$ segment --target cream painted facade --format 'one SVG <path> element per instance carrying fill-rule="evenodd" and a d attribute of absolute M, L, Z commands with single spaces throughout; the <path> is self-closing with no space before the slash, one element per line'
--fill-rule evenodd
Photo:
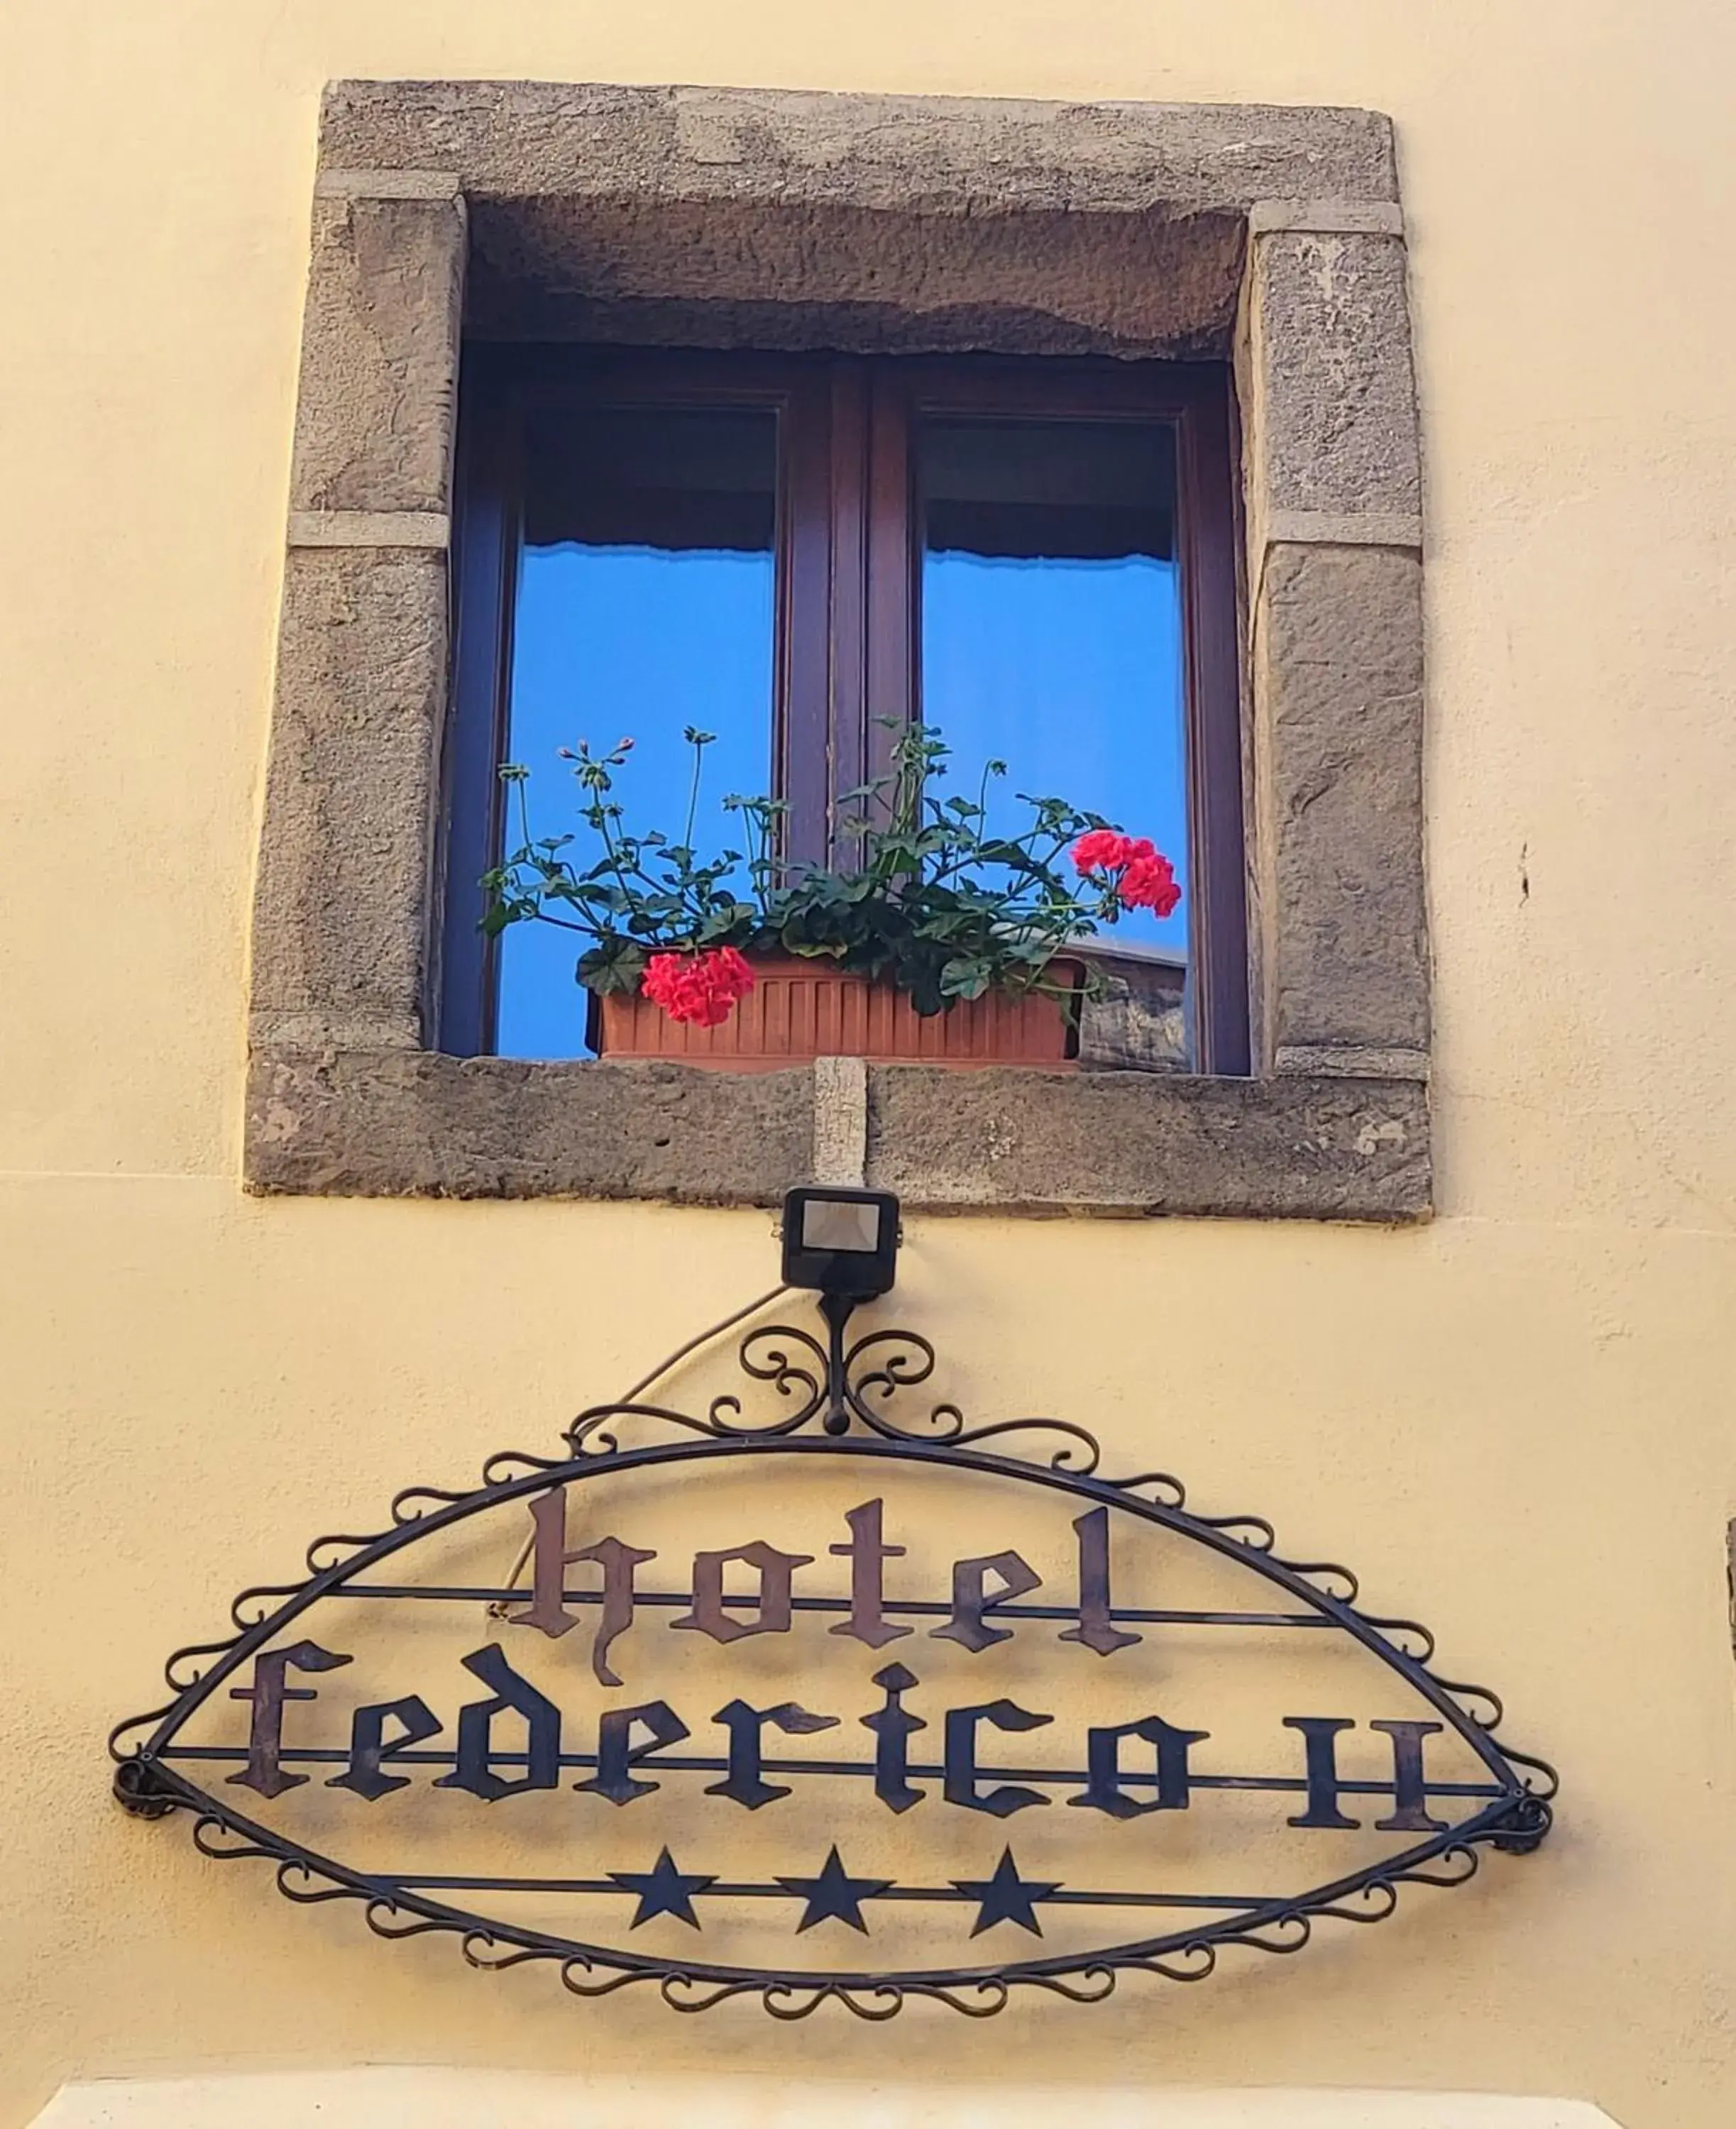
<path fill-rule="evenodd" d="M 0 1536 L 8 1598 L 0 1833 L 0 2124 L 31 2122 L 64 2084 L 292 2073 L 224 2098 L 69 2093 L 44 2119 L 59 2123 L 459 2120 L 346 2070 L 382 2064 L 489 2072 L 464 2120 L 1042 2120 L 1066 2105 L 1165 2126 L 1578 2129 L 1595 2105 L 1625 2129 L 1724 2129 L 1736 2113 L 1736 1695 L 1725 1590 L 1725 1528 L 1736 1507 L 1736 995 L 1729 840 L 1736 307 L 1728 273 L 1736 17 L 1714 2 L 1115 0 L 607 8 L 575 0 L 137 0 L 127 7 L 10 8 L 0 31 L 9 168 L 3 373 L 7 892 L 0 917 L 7 1417 Z M 1364 105 L 1393 116 L 1403 170 L 1428 485 L 1428 849 L 1436 975 L 1436 1219 L 1390 1231 L 1298 1222 L 913 1220 L 898 1298 L 975 1413 L 1056 1410 L 1184 1474 L 1201 1502 L 1261 1510 L 1306 1556 L 1348 1558 L 1378 1600 L 1432 1623 L 1450 1674 L 1490 1679 L 1564 1785 L 1548 1846 L 1366 1932 L 1183 1991 L 1130 1984 L 1102 2009 L 1024 2003 L 984 2027 L 919 2008 L 885 2031 L 832 2014 L 788 2029 L 740 2007 L 688 2021 L 632 1998 L 574 2005 L 533 1977 L 470 1974 L 446 1945 L 381 1946 L 346 1914 L 288 1908 L 262 1870 L 202 1863 L 178 1827 L 133 1824 L 109 1802 L 103 1732 L 155 1693 L 163 1655 L 216 1627 L 236 1588 L 292 1572 L 315 1531 L 351 1527 L 411 1479 L 460 1484 L 498 1446 L 552 1445 L 564 1421 L 772 1280 L 766 1216 L 624 1205 L 249 1198 L 239 1184 L 249 899 L 260 819 L 318 97 L 340 76 L 693 82 L 1009 97 Z M 638 2112 L 584 2093 L 656 2064 Z M 894 2069 L 909 2105 L 861 2112 Z"/>

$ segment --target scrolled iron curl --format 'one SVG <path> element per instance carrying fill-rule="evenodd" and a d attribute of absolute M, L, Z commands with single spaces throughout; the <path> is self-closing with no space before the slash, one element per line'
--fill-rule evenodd
<path fill-rule="evenodd" d="M 1104 1483 L 1115 1491 L 1133 1494 L 1137 1488 L 1147 1487 L 1159 1489 L 1154 1504 L 1176 1511 L 1185 1510 L 1186 1490 L 1181 1481 L 1171 1474 L 1161 1471 L 1150 1471 L 1133 1474 L 1124 1479 L 1107 1480 Z"/>
<path fill-rule="evenodd" d="M 794 1979 L 775 1981 L 761 1987 L 759 1992 L 762 2010 L 774 2019 L 785 2023 L 799 2022 L 811 2016 L 824 2002 L 836 1998 L 850 2008 L 856 2008 L 848 2003 L 848 1992 L 827 1984 L 808 1984 Z"/>
<path fill-rule="evenodd" d="M 427 1514 L 442 1507 L 455 1505 L 470 1498 L 469 1491 L 441 1488 L 424 1484 L 405 1488 L 394 1495 L 389 1507 L 394 1528 L 422 1520 Z"/>
<path fill-rule="evenodd" d="M 684 1972 L 677 1971 L 661 1975 L 639 1974 L 633 1978 L 641 1979 L 660 1979 L 659 1993 L 666 2008 L 686 2014 L 699 2013 L 735 1997 L 756 1992 L 761 1984 L 750 1981 L 702 1983 Z"/>
<path fill-rule="evenodd" d="M 488 1460 L 481 1470 L 484 1488 L 492 1488 L 535 1474 L 564 1469 L 570 1458 L 545 1458 L 524 1450 L 510 1450 L 499 1452 Z"/>
<path fill-rule="evenodd" d="M 278 1863 L 283 1860 L 272 1850 L 246 1840 L 221 1818 L 206 1812 L 195 1821 L 192 1836 L 195 1847 L 207 1858 L 218 1860 L 260 1860 Z M 219 1834 L 234 1838 L 240 1845 L 227 1846 L 213 1846 L 214 1837 Z"/>
<path fill-rule="evenodd" d="M 324 1879 L 305 1862 L 292 1860 L 280 1862 L 275 1875 L 279 1893 L 298 1905 L 314 1905 L 340 1899 L 352 1899 L 366 1897 L 351 1886 Z"/>
<path fill-rule="evenodd" d="M 1377 1879 L 1360 1888 L 1355 1898 L 1371 1904 L 1361 1907 L 1332 1904 L 1314 1911 L 1315 1915 L 1365 1925 L 1388 1919 L 1397 1908 L 1399 1897 L 1395 1884 L 1389 1879 Z"/>
<path fill-rule="evenodd" d="M 498 1951 L 495 1939 L 486 1931 L 467 1928 L 460 1936 L 460 1952 L 468 1965 L 479 1971 L 498 1972 L 526 1963 L 543 1961 L 557 1955 L 540 1949 L 522 1949 L 508 1951 Z"/>
<path fill-rule="evenodd" d="M 1339 1579 L 1345 1586 L 1343 1590 L 1327 1588 L 1321 1592 L 1338 1602 L 1354 1607 L 1360 1591 L 1359 1579 L 1352 1570 L 1338 1563 L 1284 1561 L 1290 1571 L 1317 1584 L 1325 1582 L 1328 1578 Z"/>
<path fill-rule="evenodd" d="M 1486 1732 L 1492 1734 L 1505 1719 L 1505 1706 L 1500 1697 L 1492 1690 L 1471 1683 L 1452 1680 L 1431 1672 L 1434 1683 L 1463 1703 L 1475 1701 L 1482 1703 L 1489 1712 L 1486 1713 L 1471 1706 L 1466 1706 L 1463 1711 L 1470 1720 Z"/>
<path fill-rule="evenodd" d="M 1389 1881 L 1394 1884 L 1414 1884 L 1448 1890 L 1465 1884 L 1477 1874 L 1481 1861 L 1474 1846 L 1455 1844 L 1443 1850 L 1435 1861 L 1449 1868 L 1438 1870 L 1419 1866 L 1396 1874 Z"/>
<path fill-rule="evenodd" d="M 906 1441 L 956 1443 L 962 1436 L 966 1420 L 961 1408 L 949 1401 L 936 1402 L 918 1430 L 893 1419 L 883 1407 L 900 1392 L 912 1389 L 932 1377 L 937 1364 L 936 1348 L 923 1335 L 902 1328 L 873 1331 L 856 1340 L 843 1355 L 842 1387 L 846 1404 L 855 1417 L 883 1438 Z"/>
<path fill-rule="evenodd" d="M 227 1654 L 240 1639 L 242 1629 L 224 1640 L 206 1644 L 188 1645 L 174 1650 L 166 1660 L 164 1673 L 165 1682 L 178 1696 L 190 1690 L 202 1680 L 204 1672 L 203 1667 L 188 1671 L 184 1668 L 193 1658 L 203 1657 L 217 1658 Z M 135 1724 L 145 1718 L 131 1718 Z M 169 1708 L 160 1712 L 166 1715 Z"/>
<path fill-rule="evenodd" d="M 624 1988 L 660 1979 L 655 1972 L 643 1969 L 627 1969 L 616 1973 L 612 1978 L 593 1984 L 582 1984 L 574 1978 L 576 1969 L 589 1974 L 596 1969 L 589 1960 L 570 1959 L 562 1961 L 560 1974 L 561 1984 L 570 1993 L 589 1998 L 604 1997 Z"/>
<path fill-rule="evenodd" d="M 1420 1650 L 1410 1649 L 1401 1651 L 1425 1668 L 1433 1660 L 1437 1647 L 1436 1637 L 1430 1629 L 1419 1622 L 1400 1617 L 1382 1617 L 1361 1612 L 1364 1622 L 1376 1628 L 1390 1641 L 1400 1633 L 1414 1636 L 1421 1644 Z"/>
<path fill-rule="evenodd" d="M 968 1446 L 1001 1436 L 1038 1433 L 1064 1437 L 1062 1445 L 1042 1460 L 1048 1469 L 1077 1477 L 1093 1477 L 1101 1455 L 1100 1446 L 1090 1432 L 1071 1422 L 1047 1417 L 1036 1416 L 988 1424 L 966 1431 L 955 1437 L 957 1446 Z M 1078 1451 L 1069 1444 L 1077 1444 L 1084 1449 L 1083 1460 L 1075 1460 Z"/>
<path fill-rule="evenodd" d="M 1249 1515 L 1214 1517 L 1198 1515 L 1190 1510 L 1190 1518 L 1203 1526 L 1219 1531 L 1248 1549 L 1276 1556 L 1276 1532 L 1273 1526 L 1263 1517 Z"/>
<path fill-rule="evenodd" d="M 364 1912 L 368 1927 L 376 1936 L 392 1941 L 427 1933 L 453 1933 L 455 1925 L 442 1918 L 403 1920 L 396 1903 L 381 1895 L 368 1898 Z"/>
<path fill-rule="evenodd" d="M 1086 2005 L 1101 2003 L 1114 1993 L 1118 1981 L 1113 1968 L 1094 1967 L 1084 1969 L 1077 1978 L 1078 1986 L 1068 1977 L 1055 1975 L 1037 1975 L 1028 1977 L 1031 1985 L 1040 1987 L 1074 2003 Z M 1195 1978 L 1190 1975 L 1180 1978 Z"/>
<path fill-rule="evenodd" d="M 748 1432 L 747 1429 L 732 1430 L 668 1407 L 632 1403 L 590 1408 L 574 1421 L 565 1436 L 579 1460 L 591 1460 L 601 1465 L 622 1452 L 622 1442 L 612 1423 L 625 1419 L 655 1422 L 708 1439 L 727 1438 L 732 1431 Z M 789 1428 L 780 1425 L 763 1430 L 770 1433 L 783 1433 Z M 732 1401 L 718 1398 L 713 1404 Z M 552 1463 L 547 1469 L 562 1468 Z"/>
<path fill-rule="evenodd" d="M 375 1544 L 389 1532 L 378 1532 L 367 1535 L 349 1534 L 327 1534 L 313 1539 L 307 1548 L 305 1560 L 310 1578 L 316 1577 L 344 1564 Z M 327 1559 L 320 1557 L 329 1548 L 345 1548 L 341 1556 Z"/>
<path fill-rule="evenodd" d="M 825 1350 L 812 1335 L 794 1326 L 780 1325 L 760 1326 L 744 1335 L 737 1348 L 737 1362 L 743 1373 L 756 1381 L 770 1383 L 780 1398 L 800 1398 L 801 1402 L 795 1412 L 785 1413 L 762 1431 L 780 1432 L 793 1431 L 818 1412 L 825 1401 L 828 1360 Z M 730 1404 L 740 1412 L 738 1399 L 713 1398 L 711 1409 L 715 1419 L 721 1407 Z M 794 1356 L 796 1351 L 813 1365 L 805 1366 Z M 732 1423 L 718 1422 L 733 1432 Z M 756 1432 L 763 1429 L 756 1425 L 746 1430 Z"/>
<path fill-rule="evenodd" d="M 285 1600 L 299 1595 L 307 1585 L 303 1583 L 279 1585 L 255 1585 L 240 1592 L 231 1603 L 230 1617 L 237 1630 L 236 1639 L 261 1624 L 281 1606 L 269 1605 L 256 1617 L 246 1615 L 242 1608 L 262 1599 L 274 1598 Z"/>
<path fill-rule="evenodd" d="M 1289 1956 L 1305 1948 L 1311 1940 L 1313 1932 L 1311 1914 L 1300 1909 L 1294 1909 L 1221 1940 L 1223 1943 L 1256 1950 L 1276 1956 Z"/>

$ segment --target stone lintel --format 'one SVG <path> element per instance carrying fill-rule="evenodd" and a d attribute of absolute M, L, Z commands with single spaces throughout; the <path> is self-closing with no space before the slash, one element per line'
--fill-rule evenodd
<path fill-rule="evenodd" d="M 661 85 L 345 80 L 327 86 L 322 118 L 321 165 L 331 169 L 451 171 L 470 197 L 560 196 L 772 201 L 794 209 L 831 202 L 898 212 L 1015 212 L 1036 208 L 1104 212 L 1233 213 L 1242 218 L 1257 202 L 1395 202 L 1399 195 L 1390 122 L 1381 114 L 1351 108 L 1071 102 Z"/>

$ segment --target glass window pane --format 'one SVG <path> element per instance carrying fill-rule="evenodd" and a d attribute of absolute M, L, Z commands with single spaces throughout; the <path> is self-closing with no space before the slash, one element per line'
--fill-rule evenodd
<path fill-rule="evenodd" d="M 949 418 L 926 422 L 918 435 L 918 476 L 924 515 L 921 658 L 922 714 L 954 748 L 953 774 L 972 788 L 985 760 L 1006 760 L 1009 774 L 990 790 L 991 826 L 1022 828 L 1028 819 L 1015 793 L 1061 798 L 1152 840 L 1186 882 L 1186 807 L 1180 591 L 1175 538 L 1176 496 L 1174 427 L 1166 422 Z M 1099 936 L 1105 945 L 1139 948 L 1179 962 L 1186 958 L 1186 898 L 1170 918 L 1135 911 Z"/>
<path fill-rule="evenodd" d="M 590 851 L 589 833 L 573 819 L 578 794 L 557 750 L 583 738 L 602 750 L 629 736 L 635 747 L 617 787 L 629 830 L 683 833 L 692 755 L 681 735 L 689 724 L 718 735 L 705 755 L 705 787 L 694 835 L 700 850 L 740 846 L 737 825 L 720 803 L 730 792 L 762 793 L 772 788 L 777 444 L 775 414 L 760 409 L 602 410 L 533 413 L 527 425 L 526 502 L 514 622 L 507 755 L 533 772 L 526 793 L 536 834 L 579 833 L 572 855 Z M 496 1048 L 501 1055 L 545 1059 L 584 1055 L 585 993 L 573 977 L 585 940 L 544 923 L 513 926 L 502 936 Z"/>

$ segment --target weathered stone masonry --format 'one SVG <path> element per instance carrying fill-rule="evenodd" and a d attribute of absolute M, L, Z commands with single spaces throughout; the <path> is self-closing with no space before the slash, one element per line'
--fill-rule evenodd
<path fill-rule="evenodd" d="M 919 1066 L 870 1069 L 859 1125 L 862 1171 L 918 1206 L 1407 1219 L 1428 1212 L 1427 947 L 1423 879 L 1421 489 L 1400 212 L 1390 125 L 1376 113 L 1343 110 L 1052 104 L 680 88 L 352 82 L 327 92 L 316 192 L 277 691 L 255 931 L 247 1181 L 255 1189 L 401 1194 L 640 1196 L 719 1203 L 769 1203 L 815 1161 L 815 1077 L 446 1058 L 426 1050 L 435 976 L 453 429 L 461 319 L 479 332 L 697 344 L 1234 357 L 1243 419 L 1248 636 L 1246 727 L 1257 1076 L 1242 1083 L 1146 1074 L 943 1074 Z M 821 1103 L 822 1158 L 838 1165 L 837 1116 Z"/>

